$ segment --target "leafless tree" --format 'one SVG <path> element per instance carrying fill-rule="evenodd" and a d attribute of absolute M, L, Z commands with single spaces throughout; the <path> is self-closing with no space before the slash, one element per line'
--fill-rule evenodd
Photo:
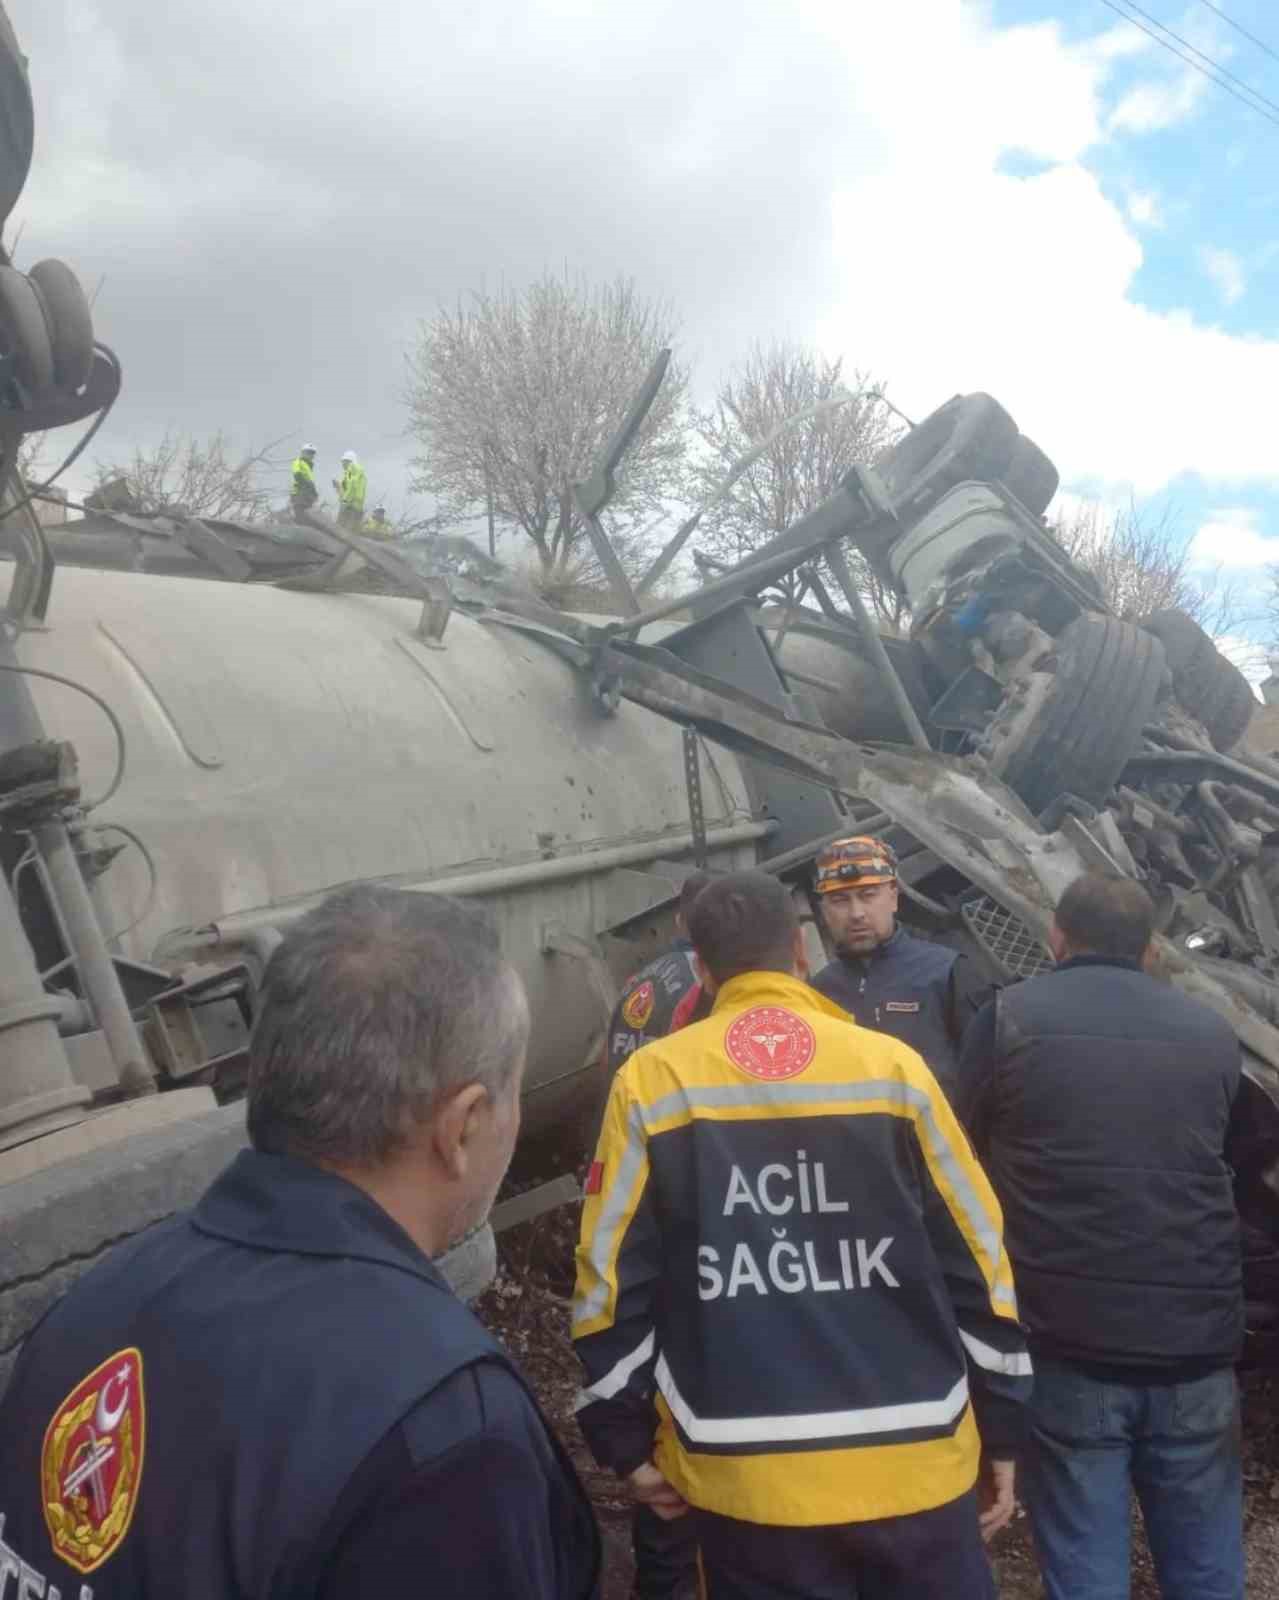
<path fill-rule="evenodd" d="M 1221 569 L 1196 570 L 1192 557 L 1193 536 L 1178 529 L 1175 510 L 1167 509 L 1154 518 L 1142 512 L 1135 503 L 1115 514 L 1092 502 L 1082 502 L 1061 513 L 1047 524 L 1049 533 L 1077 564 L 1094 576 L 1107 603 L 1122 618 L 1135 621 L 1162 609 L 1178 609 L 1188 614 L 1216 639 L 1249 620 L 1245 600 L 1237 584 L 1225 578 Z"/>
<path fill-rule="evenodd" d="M 738 461 L 766 441 L 772 442 L 706 511 L 698 544 L 703 556 L 729 564 L 742 560 L 831 496 L 852 466 L 874 462 L 894 441 L 899 431 L 894 417 L 877 399 L 875 387 L 863 373 L 854 372 L 846 382 L 841 359 L 830 360 L 798 344 L 757 345 L 722 385 L 713 407 L 696 415 L 695 428 L 704 450 L 691 475 L 690 497 L 694 501 L 714 495 Z M 906 614 L 901 598 L 877 579 L 855 551 L 847 552 L 854 576 L 881 622 L 896 630 Z M 785 597 L 794 600 L 804 580 L 793 574 L 776 585 Z M 781 424 L 796 417 L 804 419 L 785 429 Z"/>
<path fill-rule="evenodd" d="M 145 513 L 181 510 L 190 515 L 245 520 L 266 519 L 276 494 L 261 482 L 262 471 L 276 471 L 287 463 L 274 453 L 284 441 L 276 440 L 256 450 L 239 453 L 221 429 L 206 441 L 168 431 L 158 445 L 148 450 L 136 449 L 127 462 L 95 463 L 95 485 L 90 501 L 108 485 L 121 485 L 121 492 L 136 511 Z"/>
<path fill-rule="evenodd" d="M 24 482 L 31 486 L 39 483 L 46 464 L 44 459 L 47 445 L 47 434 L 43 432 L 24 434 L 18 447 L 17 468 Z"/>
<path fill-rule="evenodd" d="M 593 557 L 571 484 L 588 476 L 659 351 L 674 342 L 674 316 L 665 304 L 645 299 L 629 279 L 596 286 L 548 274 L 522 291 L 478 292 L 464 305 L 423 322 L 408 357 L 410 430 L 420 445 L 412 487 L 434 496 L 440 526 L 492 512 L 496 525 L 516 530 L 531 541 L 543 576 L 550 584 L 593 573 Z M 643 526 L 664 509 L 679 488 L 686 443 L 687 375 L 673 362 L 642 429 L 623 462 L 616 496 L 605 514 L 611 539 L 631 571 L 640 563 Z"/>

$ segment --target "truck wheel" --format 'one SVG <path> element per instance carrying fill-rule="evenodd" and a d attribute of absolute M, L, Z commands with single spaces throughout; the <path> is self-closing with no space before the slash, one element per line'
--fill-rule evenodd
<path fill-rule="evenodd" d="M 923 420 L 892 448 L 876 468 L 900 517 L 917 517 L 958 484 L 969 480 L 988 481 L 1000 478 L 1012 458 L 1018 438 L 1016 423 L 992 397 L 982 394 L 954 397 Z"/>
<path fill-rule="evenodd" d="M 1172 674 L 1174 695 L 1183 708 L 1203 725 L 1216 749 L 1226 751 L 1236 744 L 1246 730 L 1257 703 L 1249 683 L 1239 669 L 1219 652 L 1210 636 L 1184 611 L 1169 609 L 1154 613 L 1140 625 L 1162 642 Z"/>
<path fill-rule="evenodd" d="M 1032 687 L 1019 703 L 1006 702 L 988 732 L 992 770 L 1039 815 L 1060 795 L 1069 792 L 1089 804 L 1100 806 L 1140 741 L 1142 727 L 1151 718 L 1165 670 L 1165 653 L 1158 638 L 1138 627 L 1111 617 L 1085 614 L 1067 626 L 1056 641 L 1056 673 Z"/>
<path fill-rule="evenodd" d="M 1011 460 L 1000 476 L 1002 483 L 1032 515 L 1041 516 L 1053 498 L 1060 483 L 1059 474 L 1054 464 L 1034 442 L 1024 436 L 1019 436 Z"/>

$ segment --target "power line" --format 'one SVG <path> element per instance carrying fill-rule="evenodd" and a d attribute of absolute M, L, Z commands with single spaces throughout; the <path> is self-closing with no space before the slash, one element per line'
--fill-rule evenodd
<path fill-rule="evenodd" d="M 1226 71 L 1205 57 L 1201 58 L 1208 63 L 1208 67 L 1203 66 L 1190 55 L 1185 53 L 1153 30 L 1146 26 L 1113 0 L 1101 0 L 1104 5 L 1183 61 L 1241 103 L 1256 112 L 1277 127 L 1279 127 L 1279 116 L 1266 109 L 1266 105 L 1274 105 L 1245 84 L 1241 85 L 1247 92 L 1256 97 L 1251 99 L 1242 94 L 1226 80 L 1233 75 L 1218 76 Z M 1152 18 L 1158 27 L 1164 27 Z M 1279 105 L 1274 109 L 1279 112 Z"/>
<path fill-rule="evenodd" d="M 1129 9 L 1144 17 L 1163 33 L 1188 50 L 1204 64 L 1235 84 L 1278 115 L 1279 105 L 1200 50 L 1180 35 L 1146 11 L 1133 0 L 1124 0 Z"/>
<path fill-rule="evenodd" d="M 1279 62 L 1279 53 L 1272 48 L 1233 19 L 1224 11 L 1210 0 L 1200 0 L 1201 4 L 1211 11 L 1267 55 Z"/>

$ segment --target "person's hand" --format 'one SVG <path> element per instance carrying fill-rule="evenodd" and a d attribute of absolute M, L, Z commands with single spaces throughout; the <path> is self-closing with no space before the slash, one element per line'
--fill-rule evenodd
<path fill-rule="evenodd" d="M 1011 1522 L 1016 1507 L 1015 1492 L 1015 1462 L 1011 1460 L 988 1460 L 983 1462 L 979 1490 L 979 1524 L 983 1539 L 987 1541 Z"/>
<path fill-rule="evenodd" d="M 674 1520 L 686 1514 L 689 1509 L 688 1504 L 651 1462 L 645 1462 L 631 1472 L 628 1479 L 633 1495 L 638 1502 L 649 1507 L 662 1520 Z"/>

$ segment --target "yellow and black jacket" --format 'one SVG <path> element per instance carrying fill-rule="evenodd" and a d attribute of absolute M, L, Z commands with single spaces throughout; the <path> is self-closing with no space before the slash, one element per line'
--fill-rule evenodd
<path fill-rule="evenodd" d="M 856 1026 L 846 1013 L 796 978 L 756 971 L 724 984 L 709 1018 L 637 1050 L 614 1080 L 587 1192 L 578 1258 L 572 1334 L 587 1377 L 577 1416 L 597 1460 L 624 1473 L 651 1455 L 671 1483 L 696 1507 L 770 1525 L 821 1525 L 909 1514 L 944 1504 L 973 1486 L 980 1454 L 975 1403 L 989 1451 L 1011 1454 L 1031 1381 L 997 1201 L 942 1093 L 919 1055 L 896 1040 Z"/>

